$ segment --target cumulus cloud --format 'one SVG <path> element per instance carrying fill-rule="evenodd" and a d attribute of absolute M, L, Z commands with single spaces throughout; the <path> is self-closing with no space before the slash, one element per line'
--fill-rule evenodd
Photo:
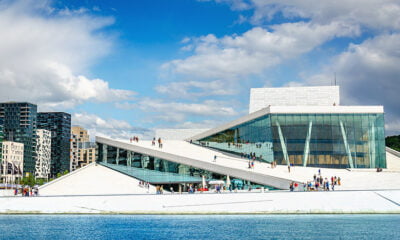
<path fill-rule="evenodd" d="M 111 17 L 96 17 L 86 13 L 86 9 L 79 9 L 75 11 L 68 9 L 59 10 L 52 8 L 50 1 L 28 1 L 0 1 L 0 31 L 1 35 L 0 48 L 0 101 L 12 100 L 21 101 L 31 101 L 39 104 L 46 109 L 60 109 L 70 108 L 87 101 L 94 101 L 98 102 L 113 101 L 130 98 L 134 93 L 130 91 L 111 89 L 107 81 L 100 79 L 91 79 L 83 75 L 88 68 L 100 58 L 108 54 L 112 46 L 112 39 L 101 34 L 101 30 L 115 21 Z"/>
<path fill-rule="evenodd" d="M 211 34 L 198 38 L 196 43 L 191 43 L 196 45 L 193 55 L 183 59 L 177 59 L 164 64 L 162 69 L 173 74 L 181 74 L 203 78 L 212 78 L 236 80 L 240 77 L 246 76 L 252 74 L 258 74 L 262 72 L 267 68 L 278 64 L 285 60 L 294 58 L 304 53 L 306 53 L 325 42 L 335 37 L 359 35 L 359 29 L 342 23 L 332 22 L 326 25 L 321 25 L 304 22 L 296 22 L 277 25 L 271 27 L 272 31 L 257 27 L 250 30 L 239 36 L 234 35 L 218 38 Z"/>
<path fill-rule="evenodd" d="M 126 140 L 133 136 L 138 136 L 142 138 L 149 139 L 154 135 L 153 131 L 149 129 L 144 128 L 134 127 L 126 121 L 113 119 L 104 119 L 94 114 L 89 114 L 84 112 L 82 113 L 74 113 L 72 116 L 72 124 L 81 126 L 88 130 L 91 138 L 93 140 L 95 136 L 101 136 L 110 137 L 116 139 L 122 139 Z"/>
<path fill-rule="evenodd" d="M 169 97 L 178 98 L 189 98 L 187 99 L 198 97 L 218 95 L 231 95 L 236 93 L 236 91 L 232 89 L 227 87 L 225 82 L 220 80 L 216 80 L 208 82 L 196 81 L 191 81 L 173 82 L 163 85 L 159 85 L 155 88 L 157 92 L 168 95 Z"/>
<path fill-rule="evenodd" d="M 334 58 L 332 65 L 326 67 L 324 71 L 316 75 L 307 78 L 307 83 L 314 85 L 329 84 L 332 78 L 332 73 L 336 71 L 338 83 L 341 87 L 342 103 L 347 104 L 376 105 L 384 105 L 386 114 L 387 132 L 400 132 L 398 121 L 400 117 L 399 98 L 400 86 L 399 82 L 400 70 L 400 34 L 385 34 L 369 39 L 360 44 L 351 44 L 347 50 Z"/>
<path fill-rule="evenodd" d="M 160 99 L 145 98 L 136 103 L 131 103 L 127 102 L 115 104 L 117 108 L 128 110 L 129 109 L 138 109 L 150 114 L 147 120 L 149 122 L 154 122 L 161 121 L 173 123 L 180 123 L 186 121 L 191 117 L 204 117 L 211 118 L 222 117 L 229 118 L 238 114 L 231 105 L 223 101 L 207 100 L 203 101 L 199 103 L 192 103 L 172 101 L 167 101 Z"/>

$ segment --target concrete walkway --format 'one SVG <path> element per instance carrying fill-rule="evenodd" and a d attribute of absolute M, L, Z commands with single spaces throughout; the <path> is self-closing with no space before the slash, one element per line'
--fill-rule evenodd
<path fill-rule="evenodd" d="M 258 193 L 188 194 L 174 194 L 156 195 L 152 194 L 126 195 L 84 196 L 27 197 L 0 197 L 0 214 L 23 213 L 43 214 L 58 213 L 117 214 L 243 214 L 302 213 L 400 213 L 400 190 L 389 190 L 385 191 L 346 191 L 324 192 L 280 192 Z"/>

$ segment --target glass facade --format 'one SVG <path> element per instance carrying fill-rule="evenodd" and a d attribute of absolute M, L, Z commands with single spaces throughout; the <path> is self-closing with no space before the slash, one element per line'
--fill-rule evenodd
<path fill-rule="evenodd" d="M 386 158 L 384 138 L 384 114 L 269 114 L 244 123 L 195 142 L 200 145 L 218 149 L 246 157 L 255 155 L 258 160 L 269 162 L 275 161 L 279 164 L 290 164 L 300 166 L 325 167 L 332 168 L 386 168 Z"/>
<path fill-rule="evenodd" d="M 67 113 L 61 112 L 38 112 L 37 124 L 39 129 L 43 129 L 51 131 L 51 161 L 50 174 L 53 178 L 57 173 L 61 173 L 67 170 L 70 171 L 70 149 L 71 127 L 71 115 Z"/>
<path fill-rule="evenodd" d="M 169 184 L 175 188 L 177 184 L 186 183 L 190 183 L 200 187 L 203 175 L 207 181 L 214 180 L 222 180 L 226 181 L 227 176 L 205 170 L 182 164 L 150 156 L 145 155 L 120 148 L 118 148 L 100 143 L 97 143 L 98 156 L 97 161 L 104 165 L 113 169 L 135 177 L 140 180 L 147 181 L 153 184 Z M 231 178 L 232 187 L 240 190 L 248 188 L 250 185 L 254 187 L 259 186 L 254 183 L 240 179 Z M 134 169 L 138 170 L 136 173 Z"/>
<path fill-rule="evenodd" d="M 37 115 L 37 106 L 34 104 L 23 102 L 8 102 L 6 103 L 0 103 L 0 118 L 3 122 L 4 139 L 10 141 L 18 142 L 24 144 L 24 172 L 27 173 L 28 172 L 33 174 L 35 170 L 36 154 L 35 150 L 36 142 L 36 133 L 37 125 L 36 127 Z"/>

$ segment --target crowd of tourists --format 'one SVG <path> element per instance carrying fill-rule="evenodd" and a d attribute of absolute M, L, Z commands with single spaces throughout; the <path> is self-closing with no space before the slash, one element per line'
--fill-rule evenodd
<path fill-rule="evenodd" d="M 331 176 L 330 178 L 321 176 L 321 171 L 319 168 L 318 173 L 313 175 L 313 180 L 309 181 L 306 182 L 308 183 L 302 183 L 300 184 L 296 182 L 292 182 L 289 187 L 290 191 L 333 191 L 335 190 L 335 186 L 340 186 L 341 184 L 341 178 L 336 176 Z"/>
<path fill-rule="evenodd" d="M 32 197 L 37 196 L 39 195 L 39 191 L 38 187 L 31 187 L 27 186 L 19 189 L 17 188 L 14 189 L 14 196 L 17 196 L 19 194 L 24 197 Z"/>

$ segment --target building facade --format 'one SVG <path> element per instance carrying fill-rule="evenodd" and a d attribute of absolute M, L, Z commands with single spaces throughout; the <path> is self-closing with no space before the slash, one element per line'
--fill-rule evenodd
<path fill-rule="evenodd" d="M 47 130 L 41 129 L 37 129 L 37 137 L 36 152 L 37 160 L 36 158 L 35 173 L 35 178 L 49 179 L 50 174 L 51 152 L 51 132 Z"/>
<path fill-rule="evenodd" d="M 340 105 L 340 93 L 339 86 L 315 86 L 311 87 L 293 87 L 271 88 L 253 88 L 250 90 L 250 94 L 249 113 L 252 113 L 266 107 L 271 106 L 327 106 Z"/>
<path fill-rule="evenodd" d="M 3 126 L 3 119 L 0 119 L 0 165 L 2 161 L 2 143 L 4 139 Z"/>
<path fill-rule="evenodd" d="M 290 106 L 271 106 L 238 120 L 194 137 L 196 144 L 228 152 L 245 157 L 250 156 L 262 161 L 288 165 L 334 168 L 386 168 L 384 121 L 383 107 L 326 106 L 322 107 L 302 106 L 301 108 Z"/>
<path fill-rule="evenodd" d="M 71 126 L 71 115 L 67 113 L 61 112 L 39 112 L 38 115 L 38 128 L 47 130 L 51 132 L 51 155 L 50 174 L 52 178 L 58 174 L 56 173 L 61 173 L 65 171 L 70 171 L 70 148 Z"/>
<path fill-rule="evenodd" d="M 87 130 L 79 126 L 73 126 L 71 129 L 71 171 L 72 171 L 96 161 L 96 143 L 90 142 L 90 138 Z"/>
<path fill-rule="evenodd" d="M 0 103 L 0 117 L 3 121 L 3 125 L 4 139 L 8 141 L 16 142 L 24 144 L 24 165 L 24 172 L 28 172 L 33 174 L 35 170 L 36 154 L 35 148 L 36 144 L 37 114 L 37 105 L 25 102 L 8 102 L 4 103 Z"/>
<path fill-rule="evenodd" d="M 17 183 L 23 178 L 24 170 L 24 144 L 10 141 L 4 141 L 2 144 L 2 157 L 3 159 L 1 165 L 1 178 L 2 182 L 9 183 Z"/>

